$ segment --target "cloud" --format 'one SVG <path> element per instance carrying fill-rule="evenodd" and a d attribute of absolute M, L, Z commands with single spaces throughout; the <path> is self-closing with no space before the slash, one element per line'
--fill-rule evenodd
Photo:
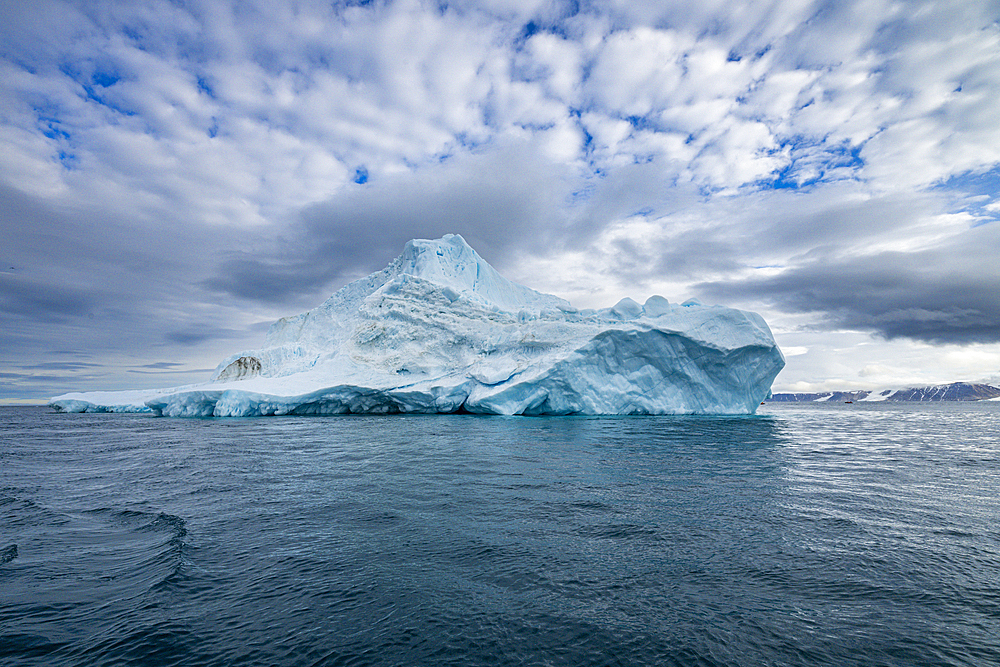
<path fill-rule="evenodd" d="M 752 298 L 771 303 L 788 312 L 822 313 L 822 319 L 831 327 L 875 332 L 889 340 L 902 337 L 934 343 L 1000 343 L 1000 275 L 995 258 L 995 249 L 1000 246 L 1000 227 L 993 224 L 975 228 L 937 247 L 911 252 L 881 252 L 844 258 L 818 256 L 806 258 L 802 263 L 770 277 L 750 278 L 737 282 L 708 282 L 697 285 L 701 291 L 716 298 Z"/>
<path fill-rule="evenodd" d="M 233 253 L 221 263 L 219 273 L 205 281 L 208 287 L 238 298 L 281 303 L 298 294 L 316 295 L 349 279 L 381 269 L 398 254 L 407 240 L 417 237 L 435 238 L 446 233 L 461 233 L 493 261 L 502 261 L 507 252 L 536 252 L 565 225 L 560 213 L 560 197 L 567 195 L 564 169 L 544 159 L 522 142 L 512 142 L 485 152 L 461 155 L 415 173 L 390 176 L 346 192 L 331 200 L 305 208 L 278 243 L 269 238 Z"/>
<path fill-rule="evenodd" d="M 30 315 L 42 321 L 53 322 L 63 321 L 68 318 L 87 315 L 99 301 L 96 295 L 77 287 L 26 279 L 14 274 L 0 274 L 0 311 L 15 315 Z"/>
<path fill-rule="evenodd" d="M 992 3 L 775 0 L 737 5 L 725 2 L 587 3 L 538 1 L 318 3 L 41 0 L 0 6 L 0 326 L 0 350 L 30 360 L 59 349 L 81 349 L 109 363 L 191 358 L 194 349 L 253 343 L 260 323 L 313 306 L 347 281 L 383 267 L 410 238 L 461 232 L 491 263 L 533 286 L 613 301 L 636 290 L 699 293 L 828 328 L 848 327 L 889 337 L 966 343 L 995 340 L 989 282 L 998 277 L 982 248 L 994 247 L 1000 136 L 994 104 L 1000 96 L 1000 30 Z"/>
<path fill-rule="evenodd" d="M 231 230 L 205 229 L 181 222 L 163 226 L 146 214 L 128 216 L 129 199 L 113 201 L 99 207 L 86 202 L 55 200 L 0 184 L 0 258 L 8 268 L 0 273 L 0 349 L 8 360 L 43 362 L 63 350 L 87 355 L 102 354 L 102 362 L 112 356 L 143 355 L 155 349 L 160 354 L 186 354 L 179 349 L 192 340 L 180 338 L 178 332 L 212 330 L 211 338 L 246 338 L 262 314 L 241 304 L 212 301 L 193 283 L 212 266 L 212 257 L 234 244 Z"/>
<path fill-rule="evenodd" d="M 172 368 L 174 366 L 178 366 L 181 364 L 170 364 L 170 367 L 160 370 L 127 369 L 127 373 L 150 375 L 165 375 L 176 376 L 182 374 L 198 374 L 207 375 L 213 372 L 215 368 L 188 369 Z"/>
<path fill-rule="evenodd" d="M 45 362 L 25 365 L 19 367 L 24 370 L 53 370 L 70 371 L 83 370 L 100 367 L 100 364 L 85 362 Z"/>

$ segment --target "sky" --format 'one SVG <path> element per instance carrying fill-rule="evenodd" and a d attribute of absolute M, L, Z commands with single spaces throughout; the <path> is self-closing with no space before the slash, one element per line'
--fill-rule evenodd
<path fill-rule="evenodd" d="M 545 0 L 301 2 L 270 0 L 0 0 L 0 403 L 41 402 L 66 391 L 163 387 L 205 381 L 222 358 L 260 345 L 271 321 L 315 307 L 342 285 L 388 265 L 408 240 L 459 233 L 506 277 L 587 309 L 660 294 L 676 303 L 692 298 L 762 313 L 788 360 L 774 391 L 824 391 L 1000 379 L 1000 1 L 887 1 Z"/>

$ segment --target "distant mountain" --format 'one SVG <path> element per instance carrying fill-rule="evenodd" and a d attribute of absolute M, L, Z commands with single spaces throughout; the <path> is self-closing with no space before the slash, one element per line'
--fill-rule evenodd
<path fill-rule="evenodd" d="M 1000 398 L 1000 387 L 976 383 L 957 382 L 949 384 L 914 388 L 868 391 L 864 390 L 811 393 L 776 393 L 768 400 L 774 402 L 813 402 L 817 401 L 830 402 L 878 401 L 902 402 L 925 401 L 975 401 Z"/>
<path fill-rule="evenodd" d="M 838 391 L 836 392 L 806 393 L 775 393 L 766 401 L 775 402 L 813 402 L 817 401 L 830 402 L 837 402 L 858 401 L 868 397 L 873 392 L 867 391 Z"/>

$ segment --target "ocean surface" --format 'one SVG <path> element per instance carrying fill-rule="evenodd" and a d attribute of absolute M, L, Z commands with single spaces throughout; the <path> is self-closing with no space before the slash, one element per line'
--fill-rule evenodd
<path fill-rule="evenodd" d="M 44 408 L 0 408 L 0 666 L 238 665 L 838 665 L 1000 665 L 1000 403 L 870 404 L 764 405 L 758 417 L 515 418 L 460 416 L 174 419 L 137 415 L 56 414 Z"/>

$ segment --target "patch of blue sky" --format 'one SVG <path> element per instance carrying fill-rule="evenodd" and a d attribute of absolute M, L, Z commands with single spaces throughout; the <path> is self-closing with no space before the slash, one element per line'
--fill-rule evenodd
<path fill-rule="evenodd" d="M 361 185 L 363 185 L 368 182 L 369 178 L 369 173 L 367 168 L 363 165 L 356 168 L 353 180 L 354 183 Z"/>
<path fill-rule="evenodd" d="M 807 141 L 800 137 L 786 139 L 780 144 L 779 151 L 789 149 L 791 153 L 791 162 L 783 168 L 775 172 L 773 178 L 763 180 L 775 189 L 803 189 L 819 183 L 843 179 L 844 172 L 855 173 L 865 165 L 861 156 L 862 145 L 851 145 L 847 143 L 832 145 Z"/>
<path fill-rule="evenodd" d="M 55 141 L 68 140 L 71 138 L 70 133 L 65 130 L 58 121 L 42 119 L 40 119 L 41 131 L 44 136 Z"/>
<path fill-rule="evenodd" d="M 652 130 L 657 130 L 657 128 L 651 119 L 648 116 L 632 115 L 622 117 L 622 119 L 628 122 L 634 129 L 641 130 L 647 129 Z"/>
<path fill-rule="evenodd" d="M 429 161 L 435 162 L 441 164 L 451 161 L 461 152 L 473 153 L 484 146 L 492 143 L 492 137 L 488 136 L 481 139 L 474 138 L 470 133 L 464 132 L 459 132 L 453 135 L 454 143 L 450 143 L 443 151 L 430 156 Z"/>
<path fill-rule="evenodd" d="M 571 205 L 577 205 L 585 203 L 590 200 L 596 190 L 595 185 L 588 185 L 581 188 L 571 191 L 567 197 L 567 203 Z"/>
<path fill-rule="evenodd" d="M 1000 197 L 1000 163 L 996 163 L 986 170 L 965 172 L 953 176 L 935 187 L 936 189 L 961 192 L 968 195 L 987 195 L 993 197 Z"/>
<path fill-rule="evenodd" d="M 62 109 L 56 104 L 49 100 L 46 100 L 47 104 L 35 104 L 31 107 L 37 120 L 37 127 L 43 136 L 53 141 L 63 143 L 67 143 L 72 137 L 70 130 L 72 129 L 64 124 L 62 120 Z"/>
<path fill-rule="evenodd" d="M 697 187 L 698 194 L 704 204 L 710 201 L 718 194 L 723 191 L 722 187 L 709 184 L 702 184 Z"/>
<path fill-rule="evenodd" d="M 59 71 L 64 75 L 80 85 L 92 88 L 97 87 L 107 88 L 117 83 L 122 77 L 115 67 L 103 57 L 100 63 L 90 58 L 78 60 L 65 60 L 59 66 Z"/>
<path fill-rule="evenodd" d="M 133 46 L 144 52 L 146 49 L 145 45 L 146 37 L 139 29 L 131 26 L 122 26 L 121 31 L 122 35 L 131 41 Z"/>
<path fill-rule="evenodd" d="M 542 132 L 553 129 L 555 126 L 554 122 L 539 123 L 529 122 L 517 122 L 512 124 L 518 128 L 532 132 Z"/>
<path fill-rule="evenodd" d="M 124 78 L 112 68 L 104 68 L 98 67 L 92 62 L 87 61 L 78 63 L 64 62 L 59 68 L 63 75 L 70 79 L 80 86 L 84 93 L 83 97 L 88 101 L 97 103 L 123 116 L 135 116 L 137 112 L 118 105 L 104 92 L 110 89 Z M 60 110 L 54 107 L 48 119 L 39 115 L 40 120 L 60 122 Z"/>
<path fill-rule="evenodd" d="M 534 35 L 542 33 L 554 34 L 567 40 L 571 37 L 563 21 L 579 14 L 581 6 L 577 0 L 568 0 L 558 4 L 562 5 L 558 14 L 552 20 L 543 22 L 539 19 L 529 21 L 524 25 L 514 41 L 515 47 L 520 48 Z"/>
<path fill-rule="evenodd" d="M 582 149 L 585 155 L 589 155 L 593 153 L 594 147 L 594 137 L 587 131 L 581 127 L 581 133 L 583 137 Z"/>
<path fill-rule="evenodd" d="M 346 25 L 347 21 L 346 15 L 348 11 L 359 8 L 371 10 L 376 8 L 377 6 L 374 0 L 337 0 L 328 5 L 335 17 Z"/>
<path fill-rule="evenodd" d="M 112 86 L 122 79 L 117 73 L 106 71 L 97 70 L 91 76 L 91 80 L 94 86 L 105 88 Z"/>
<path fill-rule="evenodd" d="M 68 151 L 60 150 L 57 154 L 59 162 L 61 163 L 63 167 L 69 170 L 75 169 L 78 162 L 77 154 Z"/>
<path fill-rule="evenodd" d="M 453 135 L 459 146 L 470 151 L 480 148 L 484 143 L 488 143 L 488 139 L 486 140 L 475 138 L 471 133 L 465 132 L 459 132 Z"/>
<path fill-rule="evenodd" d="M 966 212 L 975 216 L 978 220 L 973 226 L 988 224 L 1000 220 L 1000 162 L 985 170 L 964 172 L 953 176 L 935 186 L 930 190 L 946 194 L 953 198 L 956 212 Z"/>
<path fill-rule="evenodd" d="M 209 98 L 215 99 L 216 95 L 214 89 L 206 78 L 202 76 L 197 76 L 196 81 L 198 90 L 206 94 Z"/>
<path fill-rule="evenodd" d="M 801 173 L 801 165 L 794 161 L 776 172 L 773 178 L 763 179 L 763 183 L 768 183 L 775 189 L 799 189 L 813 185 L 819 180 L 818 178 L 810 179 L 803 179 L 800 177 Z"/>
<path fill-rule="evenodd" d="M 518 41 L 523 42 L 542 31 L 542 27 L 534 21 L 530 21 L 523 27 L 519 36 Z"/>
<path fill-rule="evenodd" d="M 129 109 L 114 102 L 109 96 L 101 94 L 100 90 L 93 87 L 84 85 L 87 100 L 94 102 L 122 116 L 136 116 L 138 112 L 132 109 Z"/>

